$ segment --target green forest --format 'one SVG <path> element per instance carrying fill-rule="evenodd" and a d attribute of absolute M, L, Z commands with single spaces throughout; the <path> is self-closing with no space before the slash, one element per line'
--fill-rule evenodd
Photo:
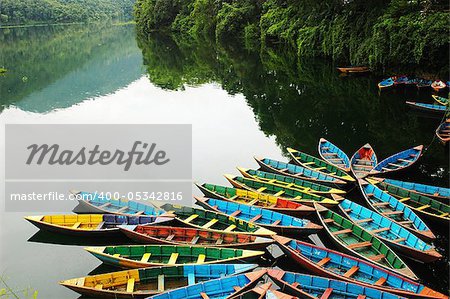
<path fill-rule="evenodd" d="M 303 0 L 137 0 L 135 6 L 135 18 L 141 33 L 146 34 L 154 30 L 176 32 L 193 35 L 207 35 L 219 41 L 239 38 L 248 46 L 287 45 L 295 50 L 299 57 L 327 57 L 339 63 L 356 65 L 369 63 L 372 67 L 424 65 L 448 69 L 448 60 L 449 42 L 448 27 L 450 18 L 448 0 L 335 0 L 325 1 Z"/>
<path fill-rule="evenodd" d="M 108 20 L 131 20 L 133 8 L 134 0 L 1 0 L 0 11 L 0 25 L 34 24 L 45 23 L 58 23 L 81 22 Z"/>

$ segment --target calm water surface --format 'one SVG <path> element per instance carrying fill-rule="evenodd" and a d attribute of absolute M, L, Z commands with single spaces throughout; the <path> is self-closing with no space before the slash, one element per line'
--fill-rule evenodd
<path fill-rule="evenodd" d="M 340 77 L 333 66 L 322 61 L 298 61 L 294 55 L 281 50 L 256 50 L 215 44 L 208 41 L 162 36 L 137 38 L 132 26 L 62 26 L 0 30 L 0 65 L 8 69 L 7 75 L 0 78 L 0 123 L 191 123 L 193 127 L 193 180 L 225 184 L 224 173 L 236 173 L 235 166 L 256 167 L 253 156 L 260 155 L 281 159 L 286 156 L 285 147 L 291 146 L 316 155 L 319 137 L 325 137 L 339 145 L 350 155 L 364 143 L 370 142 L 380 159 L 416 144 L 423 144 L 428 148 L 419 163 L 407 171 L 393 176 L 402 179 L 448 186 L 448 150 L 434 140 L 434 131 L 441 119 L 410 110 L 404 103 L 408 98 L 431 102 L 430 92 L 417 93 L 415 89 L 400 89 L 379 95 L 376 86 L 378 76 Z M 13 288 L 22 289 L 29 287 L 39 290 L 39 298 L 77 298 L 76 294 L 57 285 L 59 280 L 112 270 L 100 267 L 97 260 L 82 250 L 82 245 L 95 244 L 98 240 L 88 240 L 83 244 L 75 240 L 60 238 L 43 233 L 35 235 L 36 229 L 22 218 L 26 213 L 2 213 L 0 219 L 0 270 Z M 435 244 L 446 259 L 439 263 L 423 266 L 407 261 L 427 284 L 444 292 L 448 284 L 448 231 L 435 228 L 439 238 Z M 282 258 L 278 264 L 293 270 L 291 263 Z M 352 192 L 351 197 L 355 199 L 361 198 L 357 192 Z"/>

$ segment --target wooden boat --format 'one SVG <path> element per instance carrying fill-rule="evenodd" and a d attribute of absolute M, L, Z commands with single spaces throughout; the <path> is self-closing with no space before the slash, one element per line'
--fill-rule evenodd
<path fill-rule="evenodd" d="M 256 207 L 238 203 L 209 198 L 194 197 L 196 200 L 196 204 L 210 210 L 223 213 L 251 223 L 255 223 L 261 226 L 283 235 L 288 234 L 299 235 L 297 234 L 307 235 L 315 233 L 322 229 L 322 226 L 315 224 L 308 220 L 294 217 L 280 213 Z"/>
<path fill-rule="evenodd" d="M 274 173 L 259 170 L 255 170 L 237 167 L 238 171 L 245 177 L 263 181 L 267 182 L 272 181 L 279 183 L 285 183 L 290 184 L 294 187 L 302 190 L 309 193 L 324 195 L 335 194 L 345 194 L 346 191 L 337 188 L 333 188 L 328 186 L 311 182 L 303 179 L 291 177 Z"/>
<path fill-rule="evenodd" d="M 164 293 L 153 296 L 152 299 L 225 299 L 238 298 L 239 295 L 249 289 L 254 287 L 258 282 L 267 272 L 267 270 L 264 269 L 253 272 L 234 276 L 211 280 L 197 284 L 172 290 Z"/>
<path fill-rule="evenodd" d="M 339 207 L 343 214 L 355 224 L 361 227 L 370 233 L 374 234 L 389 246 L 398 252 L 409 258 L 413 259 L 417 261 L 427 263 L 435 261 L 443 257 L 438 253 L 434 247 L 426 243 L 410 232 L 396 223 L 384 216 L 346 199 L 340 203 Z"/>
<path fill-rule="evenodd" d="M 441 113 L 443 113 L 449 108 L 443 105 L 438 105 L 423 103 L 418 102 L 414 102 L 406 101 L 406 104 L 414 108 L 425 111 L 430 112 Z"/>
<path fill-rule="evenodd" d="M 395 83 L 393 79 L 392 78 L 389 78 L 385 79 L 378 83 L 378 87 L 380 90 L 392 87 L 393 85 L 394 87 L 394 83 Z"/>
<path fill-rule="evenodd" d="M 136 269 L 100 274 L 61 281 L 60 284 L 84 296 L 116 299 L 117 298 L 125 299 L 132 298 L 144 298 L 174 289 L 187 286 L 217 278 L 233 276 L 248 272 L 256 268 L 258 264 L 213 264 L 211 265 L 189 265 L 166 267 L 157 267 Z"/>
<path fill-rule="evenodd" d="M 113 199 L 98 195 L 99 194 L 80 191 L 71 191 L 74 196 L 78 199 L 78 206 L 72 211 L 79 214 L 86 213 L 106 213 L 110 214 L 133 215 L 148 215 L 159 216 L 165 213 L 165 211 L 157 208 L 152 205 L 121 198 L 122 199 Z"/>
<path fill-rule="evenodd" d="M 441 80 L 438 80 L 434 81 L 431 85 L 431 86 L 435 91 L 439 91 L 445 88 L 446 86 L 446 84 L 442 81 Z"/>
<path fill-rule="evenodd" d="M 432 95 L 433 99 L 437 102 L 442 105 L 449 106 L 450 100 L 447 98 L 435 95 Z"/>
<path fill-rule="evenodd" d="M 296 262 L 300 266 L 312 273 L 317 275 L 345 281 L 372 288 L 392 293 L 409 298 L 448 298 L 448 297 L 419 283 L 399 275 L 389 270 L 380 267 L 370 262 L 336 251 L 286 237 L 278 236 L 272 236 L 284 253 Z"/>
<path fill-rule="evenodd" d="M 396 198 L 384 192 L 378 187 L 363 180 L 360 180 L 359 185 L 363 195 L 370 208 L 393 221 L 402 226 L 423 240 L 434 240 L 436 237 L 421 218 L 410 208 Z"/>
<path fill-rule="evenodd" d="M 408 167 L 414 164 L 420 157 L 423 149 L 423 144 L 415 147 L 402 151 L 383 160 L 376 165 L 370 172 L 372 174 L 385 173 L 400 170 Z"/>
<path fill-rule="evenodd" d="M 426 196 L 421 195 L 399 187 L 386 184 L 386 183 L 374 180 L 369 179 L 369 183 L 370 182 L 377 185 L 380 189 L 397 198 L 404 204 L 408 206 L 412 209 L 418 214 L 431 220 L 448 224 L 450 221 L 450 206 Z"/>
<path fill-rule="evenodd" d="M 368 143 L 363 146 L 356 152 L 354 154 L 351 159 L 351 167 L 352 171 L 356 178 L 362 178 L 368 175 L 373 168 L 377 165 L 377 158 L 375 153 L 372 147 Z"/>
<path fill-rule="evenodd" d="M 408 84 L 406 83 L 410 80 L 409 79 L 407 76 L 403 75 L 399 76 L 395 76 L 393 77 L 394 81 L 394 85 L 403 85 Z"/>
<path fill-rule="evenodd" d="M 281 290 L 301 298 L 330 299 L 401 299 L 405 299 L 402 297 L 376 289 L 348 282 L 322 277 L 285 271 L 276 269 L 268 269 L 267 272 L 268 276 L 281 288 Z"/>
<path fill-rule="evenodd" d="M 271 159 L 265 158 L 259 158 L 255 157 L 255 159 L 260 166 L 262 170 L 263 170 L 295 178 L 299 178 L 319 183 L 331 184 L 336 185 L 342 184 L 346 184 L 347 182 L 328 175 L 324 173 L 315 171 L 298 165 L 283 162 Z"/>
<path fill-rule="evenodd" d="M 265 252 L 240 249 L 209 247 L 175 245 L 124 245 L 120 246 L 88 247 L 84 249 L 93 255 L 104 263 L 123 268 L 137 268 L 163 266 L 172 266 L 190 264 L 206 264 L 237 263 L 242 263 L 259 258 Z"/>
<path fill-rule="evenodd" d="M 321 172 L 345 181 L 354 182 L 355 180 L 346 172 L 337 167 L 326 162 L 320 159 L 310 155 L 291 148 L 287 148 L 287 150 L 290 154 L 294 162 L 299 165 L 312 170 Z"/>
<path fill-rule="evenodd" d="M 77 236 L 107 236 L 120 234 L 119 225 L 124 225 L 128 224 L 133 225 L 143 224 L 150 225 L 148 224 L 164 223 L 172 220 L 172 218 L 168 218 L 149 216 L 128 216 L 108 214 L 86 214 L 82 215 L 72 214 L 62 214 L 58 215 L 47 215 L 29 216 L 23 217 L 28 221 L 34 225 L 39 229 L 61 234 Z"/>
<path fill-rule="evenodd" d="M 252 191 L 261 192 L 273 195 L 273 196 L 295 201 L 304 204 L 312 206 L 315 201 L 323 204 L 327 206 L 331 206 L 339 204 L 337 200 L 341 200 L 342 197 L 332 193 L 333 200 L 319 195 L 306 192 L 295 188 L 291 186 L 289 187 L 283 184 L 269 183 L 242 177 L 230 175 L 225 175 L 225 177 L 234 187 L 239 188 L 246 189 Z"/>
<path fill-rule="evenodd" d="M 370 72 L 370 68 L 365 66 L 352 66 L 348 67 L 338 67 L 337 69 L 342 73 L 365 73 Z"/>
<path fill-rule="evenodd" d="M 267 238 L 245 234 L 235 234 L 223 232 L 213 232 L 195 228 L 176 227 L 166 226 L 151 226 L 138 225 L 134 226 L 121 226 L 120 229 L 125 235 L 134 241 L 139 243 L 148 244 L 186 245 L 197 246 L 225 247 L 226 248 L 243 248 L 247 249 L 260 250 L 264 249 L 272 243 L 272 240 Z"/>
<path fill-rule="evenodd" d="M 445 121 L 440 124 L 436 130 L 435 134 L 439 139 L 444 144 L 450 141 L 450 118 L 447 118 Z"/>
<path fill-rule="evenodd" d="M 422 195 L 436 198 L 448 201 L 450 197 L 450 188 L 440 187 L 423 184 L 416 183 L 412 182 L 408 182 L 391 179 L 371 177 L 370 180 L 375 180 L 386 183 L 386 184 L 399 187 Z"/>
<path fill-rule="evenodd" d="M 315 211 L 314 208 L 294 201 L 280 198 L 270 195 L 262 193 L 241 189 L 210 184 L 205 183 L 201 185 L 197 184 L 196 185 L 205 196 L 234 202 L 243 203 L 252 206 L 261 207 L 270 210 L 294 216 L 302 216 L 310 214 Z"/>
<path fill-rule="evenodd" d="M 339 247 L 343 250 L 355 256 L 366 260 L 386 269 L 414 280 L 419 279 L 412 271 L 394 252 L 377 237 L 361 227 L 356 225 L 334 212 L 324 207 L 319 204 L 315 204 L 317 214 L 320 220 L 331 240 Z"/>
<path fill-rule="evenodd" d="M 433 80 L 419 79 L 417 84 L 416 85 L 418 89 L 431 87 L 432 81 Z"/>
<path fill-rule="evenodd" d="M 268 236 L 276 233 L 267 229 L 246 221 L 238 220 L 225 214 L 201 209 L 177 205 L 165 204 L 160 207 L 171 214 L 175 214 L 176 219 L 185 225 L 212 232 L 223 232 L 239 234 L 247 234 L 261 236 Z"/>
<path fill-rule="evenodd" d="M 319 142 L 318 149 L 320 155 L 324 160 L 338 168 L 346 172 L 349 172 L 351 167 L 349 158 L 342 150 L 335 145 L 329 141 L 323 138 L 321 138 Z"/>

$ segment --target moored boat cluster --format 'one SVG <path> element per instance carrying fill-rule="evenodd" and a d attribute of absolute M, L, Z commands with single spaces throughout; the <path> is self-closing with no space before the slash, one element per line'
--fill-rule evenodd
<path fill-rule="evenodd" d="M 321 159 L 290 147 L 291 162 L 255 157 L 260 169 L 238 168 L 240 175 L 225 175 L 231 186 L 225 186 L 206 183 L 196 184 L 205 197 L 194 197 L 198 208 L 166 203 L 160 206 L 124 199 L 114 199 L 87 192 L 75 192 L 80 199 L 74 214 L 31 216 L 25 218 L 40 229 L 73 236 L 125 236 L 138 245 L 123 245 L 88 247 L 87 251 L 104 263 L 125 269 L 120 271 L 64 280 L 60 284 L 83 295 L 104 298 L 297 298 L 371 298 L 378 299 L 413 298 L 449 298 L 444 295 L 418 282 L 419 278 L 405 262 L 408 258 L 425 264 L 442 258 L 432 243 L 436 237 L 429 227 L 430 222 L 450 224 L 450 189 L 386 178 L 385 174 L 406 168 L 414 164 L 422 154 L 423 146 L 416 146 L 393 155 L 379 162 L 374 150 L 369 144 L 364 145 L 350 159 L 339 147 L 322 138 L 318 146 Z M 282 269 L 260 267 L 259 262 L 275 245 L 301 268 L 311 274 L 289 272 Z M 305 241 L 303 237 L 318 233 L 325 236 L 340 250 L 334 250 Z M 347 186 L 357 184 L 365 206 L 346 198 Z"/>
<path fill-rule="evenodd" d="M 398 75 L 400 76 L 395 76 L 389 77 L 385 79 L 378 83 L 378 89 L 382 90 L 394 87 L 403 86 L 414 86 L 420 89 L 431 88 L 436 91 L 440 91 L 446 88 L 450 88 L 450 81 L 444 82 L 440 80 L 434 80 L 436 81 L 431 80 L 403 75 Z"/>

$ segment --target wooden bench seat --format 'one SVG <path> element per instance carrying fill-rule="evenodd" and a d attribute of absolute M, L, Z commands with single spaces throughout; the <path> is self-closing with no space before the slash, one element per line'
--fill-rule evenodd
<path fill-rule="evenodd" d="M 275 226 L 279 224 L 281 221 L 282 220 L 276 220 L 270 225 L 275 225 Z"/>
<path fill-rule="evenodd" d="M 243 213 L 239 210 L 237 210 L 230 214 L 231 217 L 235 217 L 239 215 L 241 213 Z"/>
<path fill-rule="evenodd" d="M 373 284 L 379 286 L 385 285 L 383 284 L 386 282 L 386 278 L 385 277 L 381 277 Z"/>
<path fill-rule="evenodd" d="M 259 214 L 257 215 L 256 215 L 252 218 L 248 221 L 250 222 L 254 222 L 259 220 L 262 216 L 263 215 Z"/>
<path fill-rule="evenodd" d="M 347 271 L 345 272 L 343 276 L 349 278 L 355 274 L 359 269 L 359 267 L 358 266 L 354 266 L 352 267 Z"/>
<path fill-rule="evenodd" d="M 375 207 L 382 207 L 387 206 L 391 203 L 387 202 L 378 202 L 371 204 Z"/>
<path fill-rule="evenodd" d="M 236 225 L 232 224 L 230 225 L 226 228 L 225 228 L 224 232 L 229 232 L 233 231 L 236 227 Z"/>
<path fill-rule="evenodd" d="M 172 235 L 168 235 L 165 240 L 170 241 L 175 237 L 175 234 L 170 234 Z"/>
<path fill-rule="evenodd" d="M 177 258 L 178 260 L 179 253 L 172 253 L 167 264 L 169 265 L 173 265 L 176 264 Z"/>
<path fill-rule="evenodd" d="M 325 224 L 326 223 L 332 223 L 335 221 L 331 218 L 327 218 L 323 220 Z"/>
<path fill-rule="evenodd" d="M 202 254 L 199 254 L 196 263 L 200 264 L 204 263 L 206 259 L 206 255 Z"/>
<path fill-rule="evenodd" d="M 327 288 L 320 298 L 321 299 L 328 299 L 331 295 L 333 291 L 333 288 Z"/>
<path fill-rule="evenodd" d="M 199 215 L 195 214 L 192 215 L 188 217 L 188 218 L 184 220 L 184 222 L 188 223 L 199 217 Z"/>
<path fill-rule="evenodd" d="M 384 254 L 379 254 L 379 255 L 367 257 L 371 260 L 374 261 L 378 261 L 386 257 L 385 256 Z"/>
<path fill-rule="evenodd" d="M 147 263 L 149 260 L 151 256 L 151 253 L 144 253 L 142 257 L 141 258 L 140 262 L 145 263 Z"/>
<path fill-rule="evenodd" d="M 354 222 L 358 223 L 364 223 L 373 221 L 373 219 L 371 218 L 367 218 L 363 219 L 359 219 Z"/>
<path fill-rule="evenodd" d="M 368 241 L 365 241 L 363 242 L 351 244 L 350 244 L 346 247 L 350 249 L 355 249 L 364 247 L 368 247 L 372 245 L 372 243 Z"/>
<path fill-rule="evenodd" d="M 126 292 L 130 293 L 134 292 L 135 280 L 135 278 L 132 278 L 128 279 L 127 283 Z"/>
<path fill-rule="evenodd" d="M 318 266 L 323 266 L 328 263 L 331 259 L 332 258 L 326 257 L 322 259 L 318 262 L 317 263 Z"/>
<path fill-rule="evenodd" d="M 164 280 L 164 275 L 158 275 L 158 290 L 159 292 L 163 292 L 165 291 Z"/>
<path fill-rule="evenodd" d="M 421 211 L 426 209 L 430 207 L 430 205 L 426 204 L 428 205 L 424 205 L 420 207 L 419 207 L 415 209 Z"/>
<path fill-rule="evenodd" d="M 390 211 L 388 212 L 384 212 L 380 214 L 387 216 L 395 215 L 399 215 L 403 214 L 403 211 Z"/>
<path fill-rule="evenodd" d="M 216 223 L 218 222 L 218 219 L 214 218 L 215 219 L 212 219 L 201 227 L 204 229 L 207 229 L 211 227 Z"/>
<path fill-rule="evenodd" d="M 197 243 L 200 237 L 201 236 L 194 236 L 194 237 L 191 241 L 190 243 L 194 245 L 195 244 Z"/>
<path fill-rule="evenodd" d="M 342 229 L 344 230 L 335 231 L 331 233 L 336 236 L 337 235 L 349 233 L 353 232 L 352 231 L 351 229 Z"/>
<path fill-rule="evenodd" d="M 406 239 L 406 238 L 399 238 L 391 241 L 395 243 L 399 243 L 407 240 Z"/>
<path fill-rule="evenodd" d="M 384 227 L 376 229 L 370 231 L 371 233 L 375 233 L 376 234 L 381 232 L 388 231 L 392 228 L 389 227 Z"/>
<path fill-rule="evenodd" d="M 286 192 L 284 190 L 280 190 L 280 191 L 274 194 L 273 196 L 277 197 L 280 196 Z"/>

